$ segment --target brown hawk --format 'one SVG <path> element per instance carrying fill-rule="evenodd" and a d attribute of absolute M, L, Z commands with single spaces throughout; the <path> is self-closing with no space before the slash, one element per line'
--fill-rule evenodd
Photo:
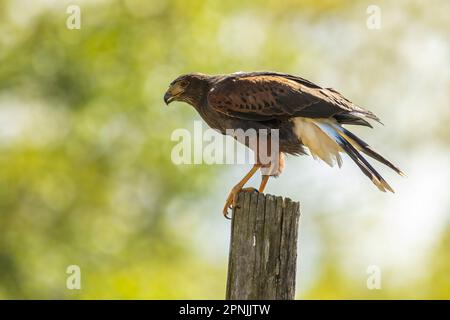
<path fill-rule="evenodd" d="M 262 193 L 270 176 L 278 176 L 284 168 L 284 154 L 299 155 L 306 154 L 305 147 L 309 149 L 310 154 L 315 158 L 319 158 L 331 166 L 336 162 L 340 168 L 342 161 L 340 153 L 347 153 L 366 176 L 382 191 L 395 192 L 389 185 L 361 154 L 361 152 L 386 165 L 402 176 L 401 170 L 373 149 L 368 144 L 346 129 L 342 125 L 356 125 L 372 127 L 368 120 L 381 121 L 371 112 L 356 105 L 332 88 L 324 88 L 298 76 L 273 72 L 240 72 L 227 75 L 210 75 L 195 73 L 180 76 L 173 81 L 164 96 L 164 101 L 168 104 L 173 101 L 183 101 L 193 106 L 208 125 L 224 134 L 230 129 L 269 129 L 278 129 L 279 151 L 276 169 L 262 175 L 262 181 L 258 191 Z M 257 157 L 256 163 L 244 178 L 233 187 L 226 201 L 223 211 L 224 216 L 228 218 L 228 209 L 236 205 L 237 195 L 240 191 L 253 188 L 242 188 L 257 170 L 268 166 L 259 162 Z"/>

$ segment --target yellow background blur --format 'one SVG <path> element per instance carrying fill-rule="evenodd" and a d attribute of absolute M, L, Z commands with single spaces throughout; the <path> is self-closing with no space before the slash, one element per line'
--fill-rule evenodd
<path fill-rule="evenodd" d="M 358 128 L 354 131 L 402 168 L 409 177 L 401 179 L 389 170 L 376 166 L 398 193 L 394 195 L 379 193 L 348 158 L 340 171 L 306 157 L 288 159 L 284 175 L 270 182 L 266 192 L 290 197 L 301 202 L 302 212 L 299 248 L 297 296 L 303 298 L 450 298 L 450 152 L 449 1 L 250 1 L 114 0 L 108 1 L 0 0 L 0 298 L 112 299 L 220 299 L 224 297 L 230 223 L 222 218 L 221 207 L 231 186 L 248 170 L 248 166 L 212 165 L 175 166 L 171 161 L 171 131 L 184 127 L 192 131 L 192 122 L 199 119 L 193 108 L 177 103 L 165 108 L 162 97 L 169 83 L 181 73 L 194 71 L 214 74 L 258 70 L 273 70 L 300 75 L 324 86 L 334 87 L 355 102 L 375 112 L 385 124 L 374 129 Z M 81 290 L 66 289 L 66 267 L 77 264 L 81 269 Z M 375 265 L 383 272 L 381 290 L 367 290 L 367 267 Z M 68 4 L 81 7 L 81 30 L 70 30 L 66 26 Z M 371 31 L 366 24 L 368 6 L 374 4 L 381 9 L 381 29 Z"/>

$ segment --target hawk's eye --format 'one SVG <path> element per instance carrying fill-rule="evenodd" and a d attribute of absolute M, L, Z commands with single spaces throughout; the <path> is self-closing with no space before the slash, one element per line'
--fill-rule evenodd
<path fill-rule="evenodd" d="M 184 88 L 188 86 L 189 82 L 187 80 L 183 80 L 181 81 L 180 81 L 179 85 Z"/>

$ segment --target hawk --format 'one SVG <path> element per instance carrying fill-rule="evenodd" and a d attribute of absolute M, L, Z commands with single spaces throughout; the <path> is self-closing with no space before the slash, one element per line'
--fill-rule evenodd
<path fill-rule="evenodd" d="M 224 134 L 230 129 L 278 130 L 278 155 L 276 168 L 269 171 L 262 171 L 262 180 L 258 191 L 262 193 L 270 177 L 280 175 L 285 165 L 285 154 L 296 155 L 307 154 L 306 148 L 315 159 L 320 159 L 332 167 L 335 163 L 340 167 L 342 163 L 341 153 L 346 153 L 379 190 L 394 192 L 392 188 L 362 155 L 363 153 L 389 167 L 399 174 L 404 175 L 400 169 L 378 153 L 364 141 L 346 129 L 343 125 L 355 125 L 372 127 L 368 120 L 381 121 L 375 114 L 353 103 L 333 88 L 324 88 L 298 76 L 274 72 L 240 72 L 227 75 L 209 75 L 198 73 L 192 73 L 179 76 L 170 85 L 163 98 L 167 105 L 173 101 L 181 101 L 192 105 L 208 125 Z M 236 206 L 237 196 L 240 191 L 255 190 L 243 186 L 259 170 L 265 168 L 269 165 L 258 160 L 258 156 L 251 170 L 232 189 L 228 196 L 223 209 L 224 216 L 228 219 L 228 210 Z M 268 139 L 268 136 L 259 136 L 260 139 Z"/>

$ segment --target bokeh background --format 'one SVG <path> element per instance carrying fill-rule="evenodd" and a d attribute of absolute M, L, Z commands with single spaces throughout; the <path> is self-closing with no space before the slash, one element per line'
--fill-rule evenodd
<path fill-rule="evenodd" d="M 450 90 L 449 1 L 287 1 L 113 0 L 109 1 L 21 0 L 0 0 L 0 298 L 115 299 L 220 299 L 224 298 L 230 225 L 220 214 L 228 190 L 248 169 L 249 165 L 173 165 L 170 156 L 175 143 L 169 139 L 175 128 L 193 129 L 193 120 L 200 120 L 193 108 L 176 102 L 165 108 L 161 97 L 171 80 L 184 72 L 225 73 L 238 71 L 273 70 L 297 74 L 325 86 L 333 86 L 355 102 L 377 113 L 386 125 L 372 129 L 354 127 L 354 131 L 403 168 L 409 177 L 403 179 L 387 169 L 377 166 L 396 191 L 396 195 L 380 193 L 347 157 L 343 169 L 330 168 L 308 157 L 288 158 L 285 174 L 269 183 L 267 192 L 301 201 L 302 213 L 300 230 L 297 290 L 298 299 L 359 298 L 450 298 Z M 66 267 L 80 265 L 82 290 L 66 289 Z M 81 6 L 81 30 L 69 30 L 66 26 L 68 4 Z M 381 290 L 367 290 L 367 267 L 377 265 L 382 273 Z M 366 26 L 368 5 L 377 5 L 381 10 L 381 28 L 373 31 Z M 251 184 L 259 184 L 259 176 Z"/>

